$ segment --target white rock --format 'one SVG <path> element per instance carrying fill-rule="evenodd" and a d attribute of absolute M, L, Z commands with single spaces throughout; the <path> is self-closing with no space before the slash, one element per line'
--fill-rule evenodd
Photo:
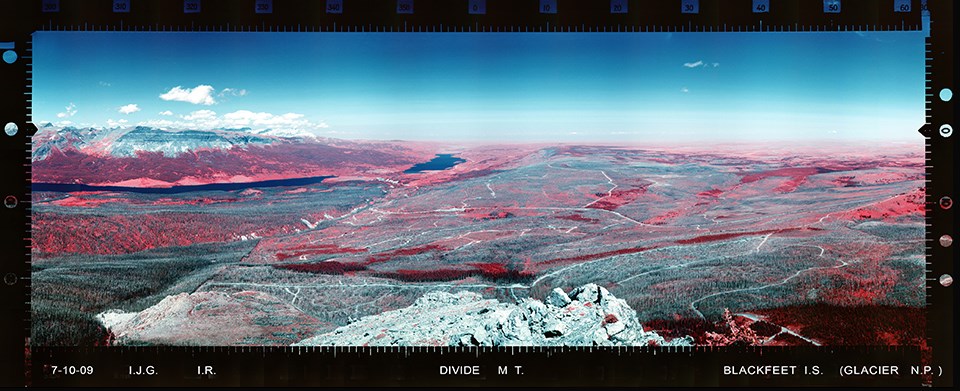
<path fill-rule="evenodd" d="M 567 324 L 555 319 L 551 319 L 544 324 L 543 331 L 543 335 L 548 338 L 560 337 L 566 334 L 568 330 Z"/>
<path fill-rule="evenodd" d="M 589 302 L 601 304 L 602 300 L 611 294 L 604 288 L 592 283 L 573 289 L 569 295 L 570 298 L 584 303 Z"/>
<path fill-rule="evenodd" d="M 570 303 L 571 303 L 571 298 L 560 288 L 554 288 L 548 295 L 546 299 L 546 303 L 558 307 L 564 307 Z"/>
<path fill-rule="evenodd" d="M 679 339 L 666 342 L 656 333 L 644 333 L 633 309 L 623 300 L 615 297 L 605 289 L 594 284 L 588 284 L 572 290 L 569 297 L 558 289 L 547 296 L 547 304 L 535 299 L 527 298 L 517 304 L 503 303 L 493 299 L 485 299 L 480 294 L 471 292 L 450 293 L 437 291 L 424 294 L 409 307 L 368 316 L 330 332 L 300 341 L 294 345 L 310 346 L 325 345 L 414 346 L 418 345 L 491 346 L 556 346 L 561 345 L 572 346 L 609 345 L 644 346 L 651 340 L 660 345 L 691 345 L 692 339 Z M 612 323 L 609 315 L 616 317 L 617 321 Z"/>
<path fill-rule="evenodd" d="M 624 331 L 626 327 L 624 322 L 617 320 L 617 321 L 605 324 L 604 327 L 606 330 L 608 336 L 614 336 Z"/>

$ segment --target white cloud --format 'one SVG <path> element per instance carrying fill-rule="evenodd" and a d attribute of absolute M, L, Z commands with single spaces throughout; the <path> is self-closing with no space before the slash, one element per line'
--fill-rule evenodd
<path fill-rule="evenodd" d="M 220 122 L 217 117 L 216 112 L 204 109 L 191 112 L 190 114 L 181 116 L 181 118 L 187 121 L 191 128 L 208 129 L 218 127 Z"/>
<path fill-rule="evenodd" d="M 106 124 L 110 127 L 116 127 L 125 125 L 128 121 L 125 119 L 116 120 L 116 121 L 112 119 L 108 119 Z"/>
<path fill-rule="evenodd" d="M 57 118 L 62 118 L 71 117 L 77 113 L 76 107 L 74 103 L 70 102 L 68 106 L 65 107 L 65 112 L 58 113 L 56 114 Z"/>
<path fill-rule="evenodd" d="M 689 68 L 704 68 L 702 69 L 711 68 L 715 68 L 720 66 L 720 62 L 714 62 L 708 63 L 701 60 L 694 62 L 688 62 L 683 64 L 684 67 Z"/>
<path fill-rule="evenodd" d="M 166 93 L 159 96 L 162 99 L 166 101 L 180 101 L 195 104 L 212 105 L 218 102 L 213 98 L 214 88 L 209 85 L 198 85 L 197 87 L 184 89 L 182 86 L 176 86 Z"/>
<path fill-rule="evenodd" d="M 126 104 L 128 105 L 121 106 L 117 111 L 123 114 L 129 114 L 140 111 L 140 109 L 137 104 Z"/>
<path fill-rule="evenodd" d="M 690 90 L 686 87 L 683 87 L 679 90 L 684 93 L 688 93 L 689 91 Z"/>
<path fill-rule="evenodd" d="M 239 110 L 224 115 L 225 120 L 235 125 L 242 126 L 246 126 L 256 122 L 261 122 L 266 121 L 275 116 L 271 114 L 264 112 L 257 113 L 246 110 Z"/>
<path fill-rule="evenodd" d="M 222 97 L 226 95 L 235 96 L 246 96 L 248 92 L 248 91 L 244 89 L 225 88 L 217 95 Z"/>
<path fill-rule="evenodd" d="M 99 81 L 98 84 L 103 87 L 111 87 L 112 85 L 112 83 L 107 82 L 103 81 Z"/>
<path fill-rule="evenodd" d="M 326 123 L 309 121 L 303 114 L 296 113 L 274 114 L 266 112 L 255 112 L 247 110 L 239 110 L 221 115 L 211 110 L 202 109 L 194 111 L 186 115 L 181 115 L 178 120 L 159 119 L 140 122 L 139 125 L 173 129 L 190 129 L 205 130 L 223 128 L 229 129 L 250 128 L 253 133 L 261 133 L 270 129 L 271 134 L 296 134 L 303 133 L 318 134 L 323 129 L 329 128 Z"/>
<path fill-rule="evenodd" d="M 324 123 L 314 124 L 304 118 L 304 114 L 288 113 L 277 115 L 265 112 L 254 112 L 247 110 L 239 110 L 237 111 L 225 114 L 222 118 L 222 126 L 234 128 L 239 127 L 286 129 L 323 128 L 328 126 Z"/>
<path fill-rule="evenodd" d="M 211 119 L 216 117 L 216 112 L 209 110 L 204 109 L 200 110 L 194 111 L 187 115 L 180 117 L 188 121 L 199 120 L 206 120 Z"/>
<path fill-rule="evenodd" d="M 181 129 L 185 129 L 189 128 L 182 122 L 168 120 L 164 119 L 156 119 L 154 120 L 142 121 L 137 123 L 137 125 L 142 126 L 146 126 L 158 128 L 169 129 L 174 129 L 172 128 Z"/>
<path fill-rule="evenodd" d="M 165 110 L 158 113 L 159 115 L 168 116 L 172 116 L 173 114 L 173 112 L 169 110 Z"/>

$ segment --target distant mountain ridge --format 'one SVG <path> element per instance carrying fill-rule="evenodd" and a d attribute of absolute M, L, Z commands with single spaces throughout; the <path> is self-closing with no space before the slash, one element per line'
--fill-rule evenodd
<path fill-rule="evenodd" d="M 134 157 L 139 152 L 159 152 L 168 158 L 199 150 L 209 149 L 224 150 L 235 146 L 260 145 L 268 145 L 285 141 L 285 138 L 273 136 L 268 133 L 260 134 L 250 133 L 249 128 L 224 130 L 168 130 L 145 126 L 140 126 L 121 128 L 86 128 L 66 127 L 58 129 L 48 123 L 34 136 L 33 162 L 46 159 L 54 148 L 63 151 L 71 149 L 93 155 L 109 154 L 114 157 Z"/>
<path fill-rule="evenodd" d="M 148 127 L 138 126 L 124 134 L 111 143 L 107 148 L 111 155 L 124 157 L 135 156 L 139 151 L 160 152 L 165 156 L 172 157 L 200 149 L 227 149 L 237 146 L 244 146 L 250 144 L 258 144 L 265 145 L 275 143 L 277 139 L 239 132 L 225 132 L 190 130 L 176 131 L 168 131 Z"/>
<path fill-rule="evenodd" d="M 321 138 L 307 132 L 290 132 L 286 130 L 217 129 L 207 130 L 170 130 L 146 126 L 103 128 L 87 128 L 44 126 L 33 136 L 33 182 L 81 184 L 101 186 L 163 187 L 220 183 L 239 183 L 323 176 L 348 176 L 355 179 L 364 178 L 369 180 L 398 173 L 418 162 L 429 160 L 435 153 L 433 147 L 407 143 Z"/>

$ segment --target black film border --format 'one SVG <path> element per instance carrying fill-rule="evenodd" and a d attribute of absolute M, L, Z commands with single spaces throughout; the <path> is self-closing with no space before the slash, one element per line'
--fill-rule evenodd
<path fill-rule="evenodd" d="M 200 379 L 192 384 L 190 376 L 167 381 L 166 385 L 277 385 L 286 378 L 290 386 L 308 380 L 344 385 L 376 385 L 384 379 L 408 385 L 480 385 L 472 380 L 450 383 L 434 378 L 417 378 L 419 365 L 453 357 L 475 358 L 496 367 L 519 356 L 532 365 L 555 365 L 553 373 L 577 373 L 582 385 L 684 385 L 668 368 L 639 378 L 626 375 L 631 367 L 618 367 L 623 351 L 531 348 L 520 352 L 508 348 L 463 350 L 445 349 L 341 349 L 338 364 L 330 367 L 328 355 L 336 355 L 337 349 L 313 349 L 305 355 L 302 350 L 271 348 L 105 348 L 29 347 L 30 319 L 30 183 L 31 137 L 37 130 L 31 119 L 32 52 L 31 34 L 36 31 L 308 31 L 458 32 L 462 31 L 535 32 L 587 31 L 592 32 L 704 31 L 729 32 L 919 30 L 922 23 L 922 3 L 926 3 L 932 17 L 926 49 L 927 74 L 926 97 L 927 122 L 919 131 L 926 137 L 927 169 L 927 332 L 933 361 L 947 368 L 943 376 L 933 377 L 933 385 L 953 385 L 956 288 L 941 286 L 940 275 L 955 276 L 956 246 L 939 246 L 940 235 L 957 236 L 955 208 L 945 209 L 939 206 L 941 196 L 956 198 L 956 136 L 946 137 L 941 131 L 943 124 L 955 126 L 955 101 L 939 100 L 940 88 L 954 88 L 956 70 L 952 0 L 910 1 L 910 12 L 894 12 L 895 0 L 843 0 L 841 13 L 824 12 L 825 3 L 817 0 L 770 0 L 768 13 L 754 13 L 752 0 L 699 0 L 697 13 L 682 13 L 682 0 L 656 2 L 625 0 L 629 13 L 611 14 L 611 4 L 605 1 L 559 0 L 551 3 L 555 12 L 544 12 L 539 0 L 486 0 L 484 14 L 469 14 L 467 0 L 415 0 L 413 13 L 400 13 L 398 0 L 344 0 L 342 13 L 326 13 L 326 0 L 273 0 L 271 13 L 255 13 L 257 0 L 201 0 L 198 13 L 187 13 L 183 0 L 129 0 L 129 12 L 114 12 L 115 0 L 32 0 L 0 3 L 0 51 L 14 50 L 19 58 L 11 64 L 0 63 L 0 123 L 15 122 L 19 131 L 11 137 L 1 134 L 0 197 L 4 198 L 0 244 L 1 303 L 0 334 L 0 385 L 74 385 L 157 384 L 157 380 L 124 380 L 121 372 L 87 383 L 82 379 L 54 379 L 41 377 L 44 362 L 83 359 L 91 361 L 118 360 L 117 356 L 169 362 L 170 368 L 178 368 L 199 354 L 210 360 L 224 360 L 241 369 L 236 378 Z M 920 353 L 907 348 L 849 348 L 795 349 L 766 349 L 765 356 L 788 354 L 801 361 L 825 356 L 862 355 L 910 357 Z M 662 357 L 695 355 L 706 360 L 748 360 L 760 353 L 755 349 L 695 349 L 677 352 L 666 348 L 630 350 L 624 363 L 636 364 L 657 350 Z M 372 363 L 390 368 L 391 376 L 369 376 Z M 322 376 L 308 374 L 308 364 L 328 371 Z M 594 361 L 590 368 L 570 366 L 578 360 Z M 564 380 L 562 375 L 536 383 L 546 385 Z M 673 378 L 674 383 L 656 383 L 656 378 Z M 523 384 L 519 379 L 506 383 L 486 382 L 482 384 Z M 763 383 L 727 385 L 780 385 Z M 783 385 L 799 385 L 795 379 Z"/>

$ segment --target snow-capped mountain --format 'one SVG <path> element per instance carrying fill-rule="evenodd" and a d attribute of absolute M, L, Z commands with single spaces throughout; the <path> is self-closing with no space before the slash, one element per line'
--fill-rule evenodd
<path fill-rule="evenodd" d="M 147 127 L 138 126 L 112 141 L 105 149 L 113 156 L 136 156 L 137 152 L 143 151 L 150 152 L 161 152 L 165 156 L 172 157 L 201 149 L 228 149 L 234 146 L 252 144 L 268 144 L 275 143 L 275 139 L 239 132 L 202 131 L 194 130 L 170 131 Z"/>
<path fill-rule="evenodd" d="M 292 135 L 282 136 L 266 133 L 256 134 L 248 129 L 214 130 L 167 130 L 143 126 L 104 129 L 68 127 L 60 128 L 47 124 L 42 127 L 34 137 L 33 161 L 45 160 L 53 149 L 64 150 L 73 149 L 93 155 L 108 154 L 115 157 L 126 157 L 135 156 L 139 152 L 161 152 L 164 156 L 172 157 L 198 150 L 227 149 L 237 146 L 274 144 L 289 139 Z"/>
<path fill-rule="evenodd" d="M 96 129 L 90 128 L 82 128 L 70 127 L 58 128 L 48 123 L 39 128 L 38 132 L 33 137 L 33 153 L 32 160 L 36 161 L 45 159 L 53 149 L 63 150 L 70 149 L 81 149 L 86 146 L 88 141 L 95 138 Z"/>

